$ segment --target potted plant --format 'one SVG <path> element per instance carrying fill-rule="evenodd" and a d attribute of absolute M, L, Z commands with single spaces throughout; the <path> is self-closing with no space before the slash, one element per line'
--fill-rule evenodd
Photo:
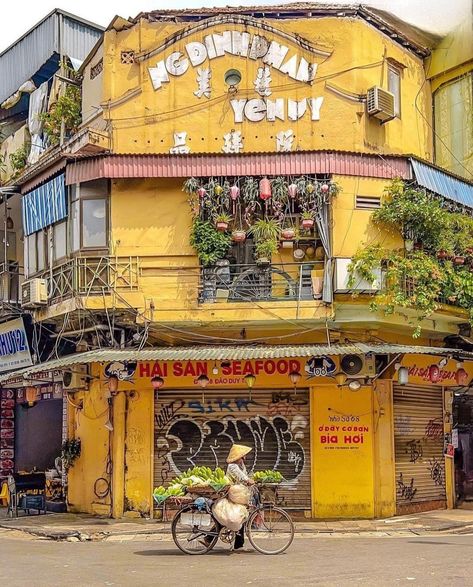
<path fill-rule="evenodd" d="M 276 219 L 272 218 L 260 218 L 251 226 L 249 231 L 253 236 L 256 242 L 271 241 L 277 242 L 280 236 L 280 224 Z"/>
<path fill-rule="evenodd" d="M 192 177 L 190 178 L 189 178 L 184 182 L 182 190 L 188 194 L 192 194 L 196 192 L 199 187 L 199 182 L 196 178 Z"/>
<path fill-rule="evenodd" d="M 256 263 L 263 265 L 270 265 L 272 257 L 276 252 L 278 248 L 276 240 L 269 239 L 257 242 L 255 247 L 256 251 Z"/>
<path fill-rule="evenodd" d="M 231 244 L 231 236 L 224 232 L 218 231 L 212 223 L 208 221 L 204 221 L 196 218 L 193 223 L 190 241 L 191 246 L 194 248 L 201 263 L 207 267 L 214 265 L 216 261 L 223 258 L 226 254 Z"/>
<path fill-rule="evenodd" d="M 229 214 L 225 213 L 218 213 L 215 217 L 215 224 L 218 231 L 225 232 L 228 228 L 230 222 L 231 222 L 232 218 Z"/>
<path fill-rule="evenodd" d="M 458 266 L 463 265 L 464 265 L 465 261 L 465 257 L 462 255 L 455 255 L 453 259 L 454 264 Z"/>
<path fill-rule="evenodd" d="M 285 227 L 281 229 L 281 238 L 284 240 L 294 240 L 295 236 L 295 229 L 292 227 Z"/>
<path fill-rule="evenodd" d="M 313 228 L 314 224 L 314 217 L 313 212 L 309 211 L 303 211 L 301 215 L 301 225 L 304 230 L 310 230 Z"/>
<path fill-rule="evenodd" d="M 237 243 L 245 242 L 246 238 L 246 231 L 242 229 L 236 229 L 232 231 L 232 240 Z"/>

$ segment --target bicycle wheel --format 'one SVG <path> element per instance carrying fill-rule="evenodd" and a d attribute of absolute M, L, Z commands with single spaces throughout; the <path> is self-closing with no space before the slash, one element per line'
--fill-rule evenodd
<path fill-rule="evenodd" d="M 195 555 L 205 554 L 211 550 L 217 542 L 219 534 L 219 528 L 217 523 L 210 513 L 200 511 L 195 507 L 191 505 L 180 510 L 174 517 L 171 525 L 172 537 L 177 547 L 186 554 Z"/>
<path fill-rule="evenodd" d="M 270 504 L 266 504 L 254 511 L 250 516 L 247 523 L 247 532 L 248 538 L 252 546 L 260 553 L 270 555 L 279 554 L 288 549 L 294 538 L 294 525 L 292 520 L 288 514 L 284 510 Z"/>

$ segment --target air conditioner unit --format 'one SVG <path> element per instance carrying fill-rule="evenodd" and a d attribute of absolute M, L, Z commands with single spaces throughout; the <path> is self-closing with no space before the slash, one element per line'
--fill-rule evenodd
<path fill-rule="evenodd" d="M 373 270 L 374 280 L 370 282 L 362 278 L 355 275 L 354 283 L 350 288 L 348 284 L 350 277 L 348 270 L 348 268 L 352 260 L 351 258 L 335 258 L 334 285 L 334 292 L 337 293 L 360 292 L 375 292 L 380 290 L 382 286 L 383 278 L 381 267 Z"/>
<path fill-rule="evenodd" d="M 394 103 L 394 96 L 392 93 L 377 86 L 368 89 L 366 105 L 368 115 L 376 118 L 384 122 L 386 122 L 395 118 Z"/>
<path fill-rule="evenodd" d="M 24 308 L 34 308 L 46 305 L 47 303 L 47 284 L 45 279 L 35 278 L 22 283 L 21 288 L 21 306 Z"/>
<path fill-rule="evenodd" d="M 62 376 L 62 385 L 64 390 L 69 391 L 83 389 L 88 389 L 88 371 L 86 365 L 75 365 L 71 370 L 67 370 L 63 371 Z"/>
<path fill-rule="evenodd" d="M 374 377 L 376 374 L 376 357 L 374 354 L 370 355 L 361 355 L 349 354 L 341 357 L 340 362 L 340 370 L 346 374 L 347 378 L 353 378 Z"/>

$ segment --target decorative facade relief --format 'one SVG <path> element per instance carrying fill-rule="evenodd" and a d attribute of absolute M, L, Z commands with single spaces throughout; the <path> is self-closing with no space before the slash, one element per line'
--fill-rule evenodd
<path fill-rule="evenodd" d="M 294 131 L 290 129 L 285 131 L 280 131 L 276 136 L 276 150 L 279 152 L 291 152 L 294 139 Z"/>
<path fill-rule="evenodd" d="M 190 153 L 190 147 L 186 144 L 187 136 L 187 132 L 174 132 L 174 146 L 170 150 L 170 154 L 186 154 Z"/>
<path fill-rule="evenodd" d="M 260 96 L 265 97 L 270 96 L 272 92 L 270 88 L 271 81 L 272 81 L 270 68 L 267 66 L 263 67 L 258 68 L 257 76 L 254 82 L 255 90 Z"/>
<path fill-rule="evenodd" d="M 198 89 L 194 93 L 194 95 L 201 99 L 203 95 L 209 100 L 211 96 L 211 72 L 210 68 L 203 68 L 199 67 L 197 70 L 197 79 Z"/>
<path fill-rule="evenodd" d="M 233 130 L 231 132 L 224 135 L 224 145 L 222 148 L 223 152 L 228 153 L 239 153 L 242 151 L 243 147 L 241 132 Z"/>

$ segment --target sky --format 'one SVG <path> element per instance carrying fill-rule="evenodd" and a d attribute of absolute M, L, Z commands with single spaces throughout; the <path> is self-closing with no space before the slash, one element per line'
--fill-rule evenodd
<path fill-rule="evenodd" d="M 106 27 L 116 14 L 123 17 L 136 16 L 139 12 L 170 8 L 225 6 L 229 5 L 236 6 L 287 3 L 282 0 L 267 1 L 243 0 L 175 0 L 171 3 L 164 0 L 82 0 L 78 2 L 74 0 L 16 0 L 2 3 L 2 18 L 0 22 L 0 51 L 7 47 L 56 7 Z M 461 20 L 466 11 L 471 9 L 471 0 L 365 0 L 361 3 L 393 12 L 399 17 L 425 30 L 439 34 L 444 34 L 455 27 Z M 359 4 L 361 0 L 318 0 L 318 4 Z"/>

